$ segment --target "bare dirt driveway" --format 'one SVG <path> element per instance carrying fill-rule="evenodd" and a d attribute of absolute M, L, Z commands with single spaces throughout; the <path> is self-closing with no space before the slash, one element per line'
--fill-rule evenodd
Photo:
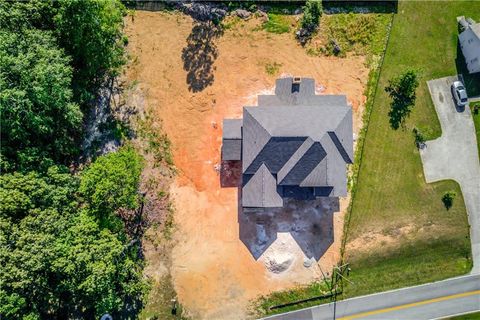
<path fill-rule="evenodd" d="M 472 273 L 480 273 L 480 168 L 474 124 L 468 107 L 460 108 L 455 105 L 452 96 L 450 86 L 458 77 L 454 76 L 428 81 L 428 86 L 441 124 L 442 134 L 440 138 L 426 142 L 426 147 L 420 150 L 421 158 L 423 163 L 425 176 L 428 183 L 448 179 L 452 179 L 458 182 L 461 188 L 469 218 L 473 265 Z"/>
<path fill-rule="evenodd" d="M 222 132 L 222 119 L 241 117 L 243 105 L 256 105 L 258 94 L 272 92 L 276 78 L 286 74 L 315 78 L 318 93 L 345 94 L 354 111 L 354 133 L 359 131 L 365 99 L 364 93 L 369 71 L 364 56 L 351 56 L 344 58 L 311 56 L 296 42 L 293 33 L 273 34 L 262 30 L 260 20 L 237 21 L 221 31 L 211 24 L 195 22 L 190 17 L 177 13 L 136 11 L 134 18 L 126 18 L 126 28 L 129 39 L 128 47 L 132 60 L 126 75 L 144 94 L 145 102 L 155 119 L 162 121 L 164 131 L 171 140 L 174 161 L 178 174 L 169 191 L 174 201 L 175 245 L 172 254 L 172 278 L 179 300 L 193 319 L 247 319 L 249 301 L 261 295 L 311 282 L 321 276 L 319 265 L 327 273 L 340 258 L 340 246 L 343 229 L 343 215 L 349 199 L 333 201 L 322 199 L 308 205 L 289 203 L 286 209 L 255 217 L 239 214 L 237 189 L 234 184 L 230 187 L 220 187 L 220 152 Z M 158 269 L 154 259 L 147 260 L 148 270 Z M 156 278 L 156 273 L 152 271 L 149 275 Z M 311 257 L 320 262 L 311 263 Z M 150 252 L 147 257 L 156 255 Z"/>

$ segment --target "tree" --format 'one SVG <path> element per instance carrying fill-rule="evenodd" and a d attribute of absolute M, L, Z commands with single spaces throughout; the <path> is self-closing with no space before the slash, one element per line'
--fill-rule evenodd
<path fill-rule="evenodd" d="M 314 33 L 315 33 L 319 26 L 321 16 L 323 12 L 322 4 L 322 0 L 307 0 L 305 5 L 303 8 L 304 13 L 300 22 L 301 27 L 296 33 L 296 37 L 301 44 L 304 46 Z"/>
<path fill-rule="evenodd" d="M 403 126 L 406 119 L 410 114 L 413 107 L 415 105 L 416 95 L 415 91 L 418 86 L 418 81 L 416 71 L 410 70 L 397 77 L 390 80 L 388 86 L 384 88 L 392 99 L 389 114 L 391 127 L 396 130 L 402 125 Z"/>
<path fill-rule="evenodd" d="M 105 82 L 105 78 L 116 75 L 124 62 L 124 38 L 122 33 L 123 23 L 123 16 L 126 11 L 122 3 L 116 0 L 60 0 L 54 19 L 55 25 L 55 32 L 61 45 L 72 58 L 74 70 L 74 92 L 80 103 L 89 103 L 94 96 L 99 86 Z"/>
<path fill-rule="evenodd" d="M 50 32 L 37 30 L 25 30 L 21 33 L 0 30 L 0 103 L 2 144 L 1 149 L 2 156 L 1 165 L 2 169 L 8 171 L 18 169 L 22 170 L 38 167 L 45 168 L 54 163 L 67 163 L 74 155 L 78 154 L 78 141 L 80 137 L 82 122 L 82 114 L 78 105 L 72 102 L 72 92 L 70 88 L 72 73 L 68 58 L 64 54 L 62 50 L 57 47 L 55 39 Z"/>
<path fill-rule="evenodd" d="M 78 183 L 78 179 L 56 168 L 51 168 L 43 178 L 39 173 L 19 174 L 6 174 L 1 177 L 0 193 L 2 206 L 0 217 L 0 269 L 0 313 L 8 319 L 79 318 L 97 318 L 105 312 L 124 318 L 141 310 L 146 285 L 142 278 L 142 266 L 133 249 L 122 241 L 122 237 L 100 226 L 93 215 L 80 206 L 76 196 Z"/>
<path fill-rule="evenodd" d="M 34 210 L 46 210 L 52 208 L 66 210 L 72 210 L 79 205 L 74 194 L 78 191 L 79 180 L 71 176 L 66 168 L 62 167 L 52 167 L 47 170 L 45 176 L 33 171 L 23 174 L 17 172 L 0 176 L 0 194 L 1 204 L 0 217 L 17 222 L 24 218 Z"/>
<path fill-rule="evenodd" d="M 311 33 L 315 31 L 319 26 L 320 18 L 323 12 L 322 4 L 322 0 L 307 0 L 305 5 L 302 10 L 304 11 L 303 16 L 301 20 L 301 27 L 311 32 Z"/>
<path fill-rule="evenodd" d="M 83 171 L 80 187 L 80 191 L 88 204 L 90 210 L 100 218 L 106 218 L 120 208 L 132 210 L 137 208 L 140 200 L 138 193 L 138 189 L 142 167 L 142 160 L 132 147 L 125 146 L 116 152 L 105 155 L 100 157 L 87 168 Z"/>
<path fill-rule="evenodd" d="M 12 1 L 6 0 L 0 0 L 0 25 L 2 29 L 14 32 L 18 32 L 24 29 L 30 29 L 53 30 L 54 28 L 53 18 L 58 7 L 56 1 L 38 0 Z"/>
<path fill-rule="evenodd" d="M 61 0 L 57 1 L 43 0 L 10 1 L 0 0 L 0 24 L 3 29 L 20 33 L 25 29 L 38 29 L 52 31 L 56 37 L 60 45 L 71 58 L 71 64 L 73 68 L 73 85 L 75 100 L 82 105 L 90 104 L 95 95 L 97 90 L 104 82 L 106 77 L 116 75 L 124 62 L 124 44 L 126 37 L 122 35 L 123 17 L 126 11 L 122 3 L 118 0 Z"/>

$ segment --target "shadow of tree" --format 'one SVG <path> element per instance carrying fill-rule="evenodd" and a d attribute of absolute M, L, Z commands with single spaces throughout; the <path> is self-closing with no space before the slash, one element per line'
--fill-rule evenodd
<path fill-rule="evenodd" d="M 184 70 L 187 71 L 187 78 L 186 80 L 190 91 L 195 92 L 199 92 L 203 90 L 208 86 L 213 84 L 214 78 L 213 72 L 215 69 L 213 66 L 215 60 L 218 56 L 218 49 L 213 41 L 223 35 L 223 30 L 221 26 L 209 21 L 207 22 L 196 22 L 193 27 L 191 32 L 187 39 L 187 45 L 182 51 L 182 58 L 184 65 Z"/>
<path fill-rule="evenodd" d="M 404 127 L 405 121 L 405 119 L 409 116 L 411 111 L 406 105 L 404 102 L 394 101 L 393 101 L 390 106 L 390 111 L 388 112 L 389 120 L 390 125 L 392 129 L 396 130 L 400 128 L 400 127 Z"/>

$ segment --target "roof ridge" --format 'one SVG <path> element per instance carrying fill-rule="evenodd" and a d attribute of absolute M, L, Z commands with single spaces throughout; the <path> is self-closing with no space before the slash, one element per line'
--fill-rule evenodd
<path fill-rule="evenodd" d="M 257 146 L 255 151 L 255 156 L 250 159 L 248 159 L 248 163 L 245 158 L 246 157 L 243 157 L 242 164 L 242 172 L 245 172 L 254 161 L 259 152 L 266 146 L 272 137 L 272 136 L 268 131 L 255 117 L 248 109 L 244 107 L 243 125 L 244 124 L 245 126 L 245 119 L 247 114 L 255 122 L 257 127 L 260 127 L 263 131 L 268 137 L 269 138 L 265 140 L 261 146 Z M 248 136 L 248 134 L 245 129 L 249 130 L 244 126 L 242 139 L 245 139 L 246 132 Z M 244 153 L 243 148 L 242 149 L 242 153 Z M 242 145 L 246 145 L 244 142 Z"/>

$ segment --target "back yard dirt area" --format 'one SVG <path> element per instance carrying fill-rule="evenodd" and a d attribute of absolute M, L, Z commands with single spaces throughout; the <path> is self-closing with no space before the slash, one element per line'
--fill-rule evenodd
<path fill-rule="evenodd" d="M 349 199 L 322 199 L 308 203 L 288 202 L 285 208 L 254 215 L 239 212 L 238 199 L 238 170 L 228 170 L 231 176 L 225 177 L 231 187 L 220 187 L 221 172 L 220 154 L 223 118 L 239 118 L 244 105 L 256 105 L 257 94 L 273 92 L 276 77 L 288 75 L 311 77 L 317 81 L 317 94 L 346 94 L 354 110 L 354 131 L 358 133 L 365 98 L 364 93 L 369 71 L 364 56 L 348 56 L 344 58 L 311 56 L 295 41 L 293 33 L 273 34 L 262 30 L 260 20 L 255 18 L 248 21 L 233 21 L 221 30 L 212 24 L 194 22 L 190 17 L 178 13 L 137 11 L 126 19 L 126 28 L 129 39 L 129 52 L 132 58 L 126 77 L 141 90 L 147 106 L 155 119 L 162 121 L 164 131 L 171 141 L 174 163 L 178 173 L 170 188 L 170 194 L 173 201 L 175 226 L 171 270 L 173 284 L 180 302 L 193 319 L 243 319 L 249 316 L 248 303 L 260 295 L 310 282 L 321 277 L 321 271 L 328 273 L 339 259 L 344 213 Z M 153 278 L 158 272 L 155 260 L 148 260 L 154 254 L 147 252 L 147 269 Z"/>

